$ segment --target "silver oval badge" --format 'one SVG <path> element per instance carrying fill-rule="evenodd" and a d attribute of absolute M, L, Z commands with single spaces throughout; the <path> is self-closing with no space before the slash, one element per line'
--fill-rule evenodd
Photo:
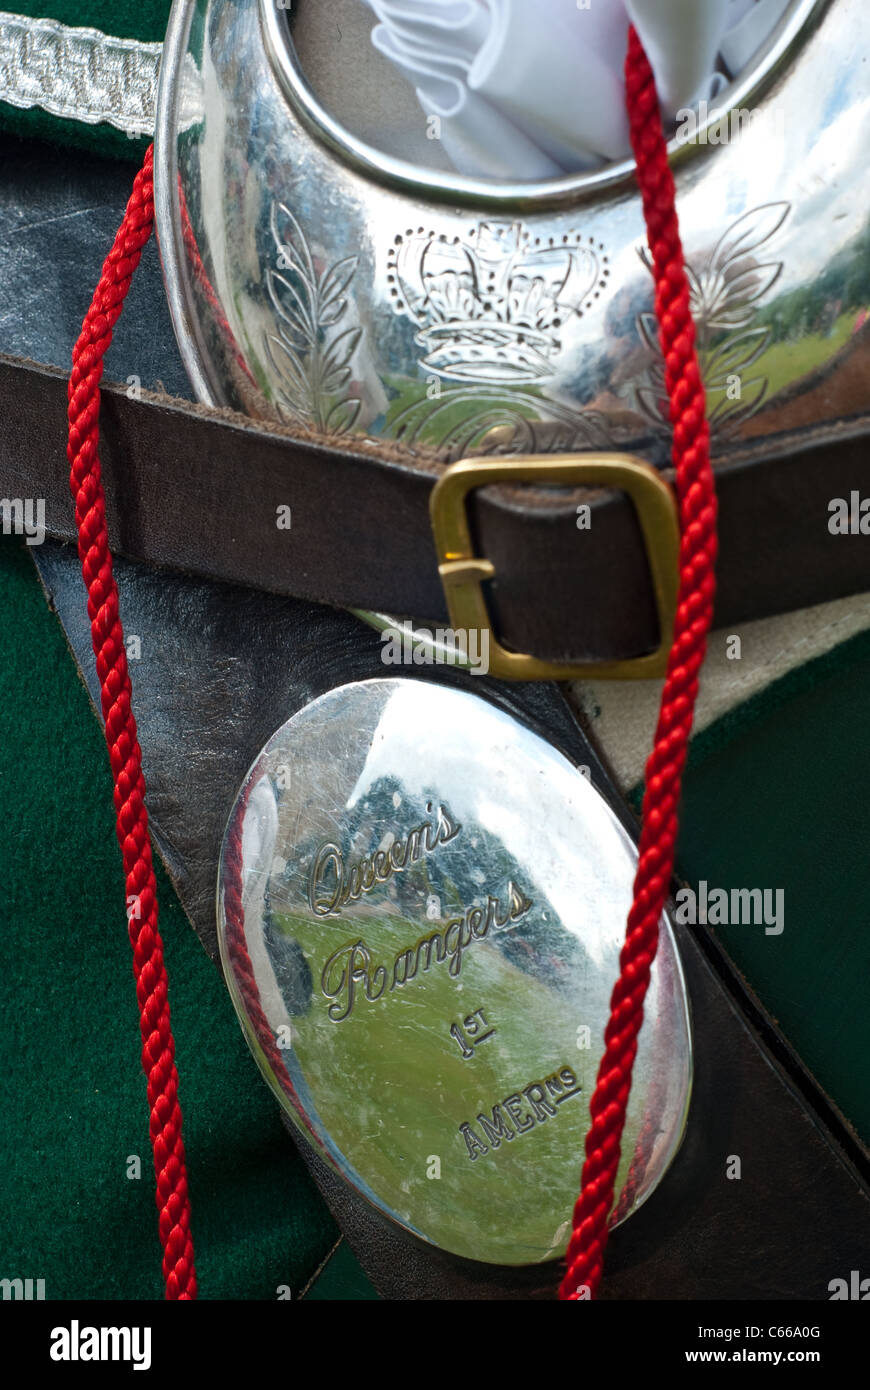
<path fill-rule="evenodd" d="M 253 765 L 230 817 L 221 856 L 218 913 L 224 971 L 255 1058 L 301 1132 L 357 1191 L 414 1234 L 462 1257 L 503 1264 L 531 1264 L 561 1255 L 570 1232 L 594 1085 L 632 890 L 637 851 L 592 781 L 536 733 L 479 697 L 422 680 L 388 679 L 345 685 L 312 702 L 279 729 Z M 675 942 L 665 918 L 649 991 L 623 1145 L 613 1224 L 636 1210 L 660 1180 L 682 1139 L 691 1081 L 691 1048 L 686 995 Z"/>

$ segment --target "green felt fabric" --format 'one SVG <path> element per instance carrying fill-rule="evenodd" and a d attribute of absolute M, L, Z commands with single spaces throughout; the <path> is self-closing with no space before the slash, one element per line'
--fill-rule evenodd
<path fill-rule="evenodd" d="M 754 887 L 784 890 L 784 928 L 781 935 L 767 935 L 762 926 L 732 925 L 716 928 L 724 946 L 809 1068 L 866 1143 L 870 1143 L 870 1009 L 867 1002 L 870 977 L 870 800 L 866 791 L 870 763 L 870 723 L 866 714 L 870 675 L 870 631 L 794 671 L 705 732 L 693 744 L 685 785 L 678 864 L 689 883 L 728 888 Z"/>
<path fill-rule="evenodd" d="M 4 1059 L 0 1223 L 0 1276 L 45 1279 L 47 1299 L 162 1297 L 144 1078 L 140 1068 L 137 1008 L 123 908 L 123 882 L 113 824 L 110 771 L 102 734 L 56 618 L 49 611 L 29 557 L 17 539 L 2 538 L 0 549 L 0 1052 Z M 158 888 L 180 1074 L 201 1293 L 204 1298 L 273 1299 L 284 1284 L 297 1296 L 334 1245 L 338 1233 L 281 1124 L 277 1107 L 250 1057 L 223 983 L 189 926 L 165 875 L 158 865 Z M 348 1252 L 340 1265 L 361 1291 L 341 1297 L 373 1297 Z M 127 1178 L 130 1155 L 141 1157 L 141 1179 Z"/>
<path fill-rule="evenodd" d="M 304 1296 L 306 1301 L 378 1301 L 378 1296 L 363 1274 L 356 1259 L 343 1240 Z"/>
<path fill-rule="evenodd" d="M 50 18 L 69 26 L 93 28 L 116 37 L 134 38 L 144 42 L 163 42 L 172 0 L 116 0 L 82 0 L 14 0 L 14 4 L 3 4 L 2 8 L 8 12 L 37 18 Z M 8 130 L 24 137 L 44 140 L 111 157 L 140 162 L 148 143 L 146 138 L 129 139 L 125 133 L 107 124 L 89 125 L 53 116 L 37 107 L 21 109 L 0 101 L 0 130 Z"/>
<path fill-rule="evenodd" d="M 136 1012 L 111 803 L 110 778 L 102 735 L 55 617 L 49 612 L 28 556 L 18 539 L 0 541 L 0 1046 L 5 1059 L 0 1224 L 0 1275 L 46 1279 L 47 1298 L 159 1297 L 160 1281 Z M 687 777 L 679 860 L 687 879 L 717 886 L 785 888 L 785 931 L 768 937 L 760 926 L 722 928 L 725 945 L 784 1031 L 864 1139 L 870 1138 L 866 1058 L 870 1045 L 866 990 L 870 952 L 865 909 L 870 893 L 870 810 L 865 785 L 870 742 L 864 711 L 870 672 L 870 634 L 855 639 L 781 681 L 694 741 Z M 157 872 L 180 1069 L 202 1296 L 272 1299 L 283 1284 L 296 1293 L 310 1283 L 335 1243 L 336 1230 L 284 1132 L 273 1101 L 247 1052 L 225 989 L 190 929 L 163 872 Z M 343 1243 L 311 1284 L 306 1299 L 371 1299 L 375 1295 Z M 126 1177 L 130 1154 L 142 1157 L 142 1179 Z"/>
<path fill-rule="evenodd" d="M 2 7 L 8 13 L 37 18 L 49 18 L 68 26 L 92 28 L 117 37 L 138 39 L 144 42 L 162 42 L 171 9 L 171 0 L 13 0 L 13 4 L 7 1 Z"/>

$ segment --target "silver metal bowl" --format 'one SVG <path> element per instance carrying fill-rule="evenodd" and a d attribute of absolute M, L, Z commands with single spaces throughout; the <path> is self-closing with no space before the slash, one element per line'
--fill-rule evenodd
<path fill-rule="evenodd" d="M 272 0 L 175 0 L 163 58 L 156 147 L 156 198 L 159 237 L 173 318 L 192 383 L 201 399 L 324 434 L 380 436 L 454 457 L 481 444 L 497 452 L 638 447 L 652 463 L 668 458 L 667 418 L 641 207 L 629 162 L 555 181 L 509 185 L 420 170 L 373 149 L 342 128 L 320 103 L 299 66 L 285 9 Z M 725 90 L 689 140 L 685 128 L 672 141 L 683 238 L 691 271 L 701 359 L 714 438 L 770 434 L 806 417 L 815 424 L 869 406 L 870 373 L 840 371 L 867 349 L 855 272 L 866 260 L 870 197 L 864 175 L 870 17 L 863 0 L 794 0 L 749 74 Z"/>

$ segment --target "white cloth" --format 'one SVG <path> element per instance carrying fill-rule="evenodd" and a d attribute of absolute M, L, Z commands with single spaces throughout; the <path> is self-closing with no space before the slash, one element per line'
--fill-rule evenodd
<path fill-rule="evenodd" d="M 731 660 L 727 628 L 710 636 L 693 723 L 693 735 L 701 732 L 796 668 L 816 658 L 863 631 L 870 630 L 870 593 L 740 625 L 741 658 Z M 653 681 L 611 681 L 573 684 L 570 692 L 608 758 L 608 765 L 619 786 L 627 792 L 641 781 L 656 727 L 662 683 Z"/>
<path fill-rule="evenodd" d="M 674 113 L 707 96 L 721 41 L 728 23 L 730 0 L 626 0 L 628 10 L 642 42 L 654 72 L 660 99 L 664 110 Z"/>
<path fill-rule="evenodd" d="M 636 26 L 652 64 L 664 110 L 668 117 L 715 95 L 727 79 L 744 68 L 782 16 L 790 0 L 589 0 L 585 8 L 582 0 L 364 0 L 376 18 L 371 41 L 413 85 L 427 120 L 436 119 L 433 131 L 458 171 L 480 177 L 534 179 L 596 167 L 629 154 L 623 71 L 629 22 Z"/>
<path fill-rule="evenodd" d="M 738 73 L 749 61 L 775 27 L 789 6 L 790 0 L 731 0 L 732 8 L 741 10 L 732 20 L 727 33 L 723 37 L 720 50 L 722 60 L 732 74 Z"/>

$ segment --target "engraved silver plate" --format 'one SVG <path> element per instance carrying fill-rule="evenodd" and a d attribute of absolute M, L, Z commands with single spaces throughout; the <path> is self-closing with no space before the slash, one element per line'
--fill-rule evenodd
<path fill-rule="evenodd" d="M 221 857 L 218 903 L 222 958 L 236 1007 L 259 1065 L 299 1129 L 351 1186 L 404 1228 L 454 1254 L 500 1264 L 532 1264 L 563 1253 L 578 1186 L 589 1107 L 632 889 L 636 848 L 588 777 L 537 734 L 476 695 L 408 678 L 345 685 L 312 702 L 279 729 L 253 765 L 230 817 Z M 665 1172 L 682 1137 L 692 1077 L 686 990 L 670 925 L 664 919 L 636 1064 L 613 1220 L 623 1220 L 647 1198 Z"/>
<path fill-rule="evenodd" d="M 630 160 L 552 180 L 494 182 L 421 167 L 389 156 L 352 133 L 321 101 L 305 76 L 287 18 L 330 7 L 273 0 L 174 0 L 161 71 L 155 150 L 155 209 L 169 301 L 185 364 L 200 399 L 319 434 L 380 437 L 447 461 L 480 449 L 487 453 L 636 452 L 661 468 L 669 463 L 671 430 L 654 306 L 642 205 Z M 790 0 L 775 30 L 746 70 L 696 121 L 682 122 L 670 145 L 710 425 L 717 447 L 734 438 L 760 442 L 804 419 L 823 425 L 870 408 L 870 376 L 862 366 L 867 336 L 864 279 L 869 184 L 864 174 L 870 11 L 865 0 Z"/>

